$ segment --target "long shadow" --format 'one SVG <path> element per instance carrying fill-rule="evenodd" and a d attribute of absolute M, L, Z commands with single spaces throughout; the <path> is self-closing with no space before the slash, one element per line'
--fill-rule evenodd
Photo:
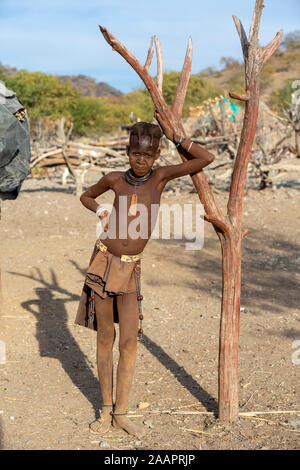
<path fill-rule="evenodd" d="M 180 366 L 159 346 L 146 335 L 144 333 L 142 343 L 150 353 L 156 357 L 163 366 L 171 372 L 181 385 L 187 389 L 195 398 L 197 401 L 201 402 L 204 407 L 209 411 L 213 412 L 217 417 L 217 403 L 215 399 L 206 391 L 202 388 L 194 378 L 188 373 L 186 371 L 184 367 Z"/>
<path fill-rule="evenodd" d="M 300 271 L 300 248 L 298 244 L 286 240 L 283 235 L 266 230 L 260 231 L 251 228 L 252 232 L 245 240 L 243 244 L 242 277 L 242 286 L 241 299 L 242 305 L 249 307 L 252 314 L 261 315 L 266 311 L 275 314 L 282 314 L 282 308 L 287 306 L 291 309 L 298 309 L 300 298 L 299 281 L 294 274 Z M 212 281 L 215 285 L 215 295 L 221 294 L 222 273 L 221 268 L 221 254 L 218 239 L 209 238 L 205 240 L 203 249 L 198 251 L 188 251 L 184 249 L 184 242 L 180 241 L 182 248 L 180 256 L 171 258 L 167 261 L 177 270 L 184 267 L 194 272 L 194 277 L 190 276 L 186 281 L 180 280 L 178 284 L 201 291 L 205 294 L 212 289 Z M 168 244 L 172 245 L 175 240 L 158 240 L 154 241 L 167 253 Z M 153 279 L 150 284 L 167 285 L 171 283 L 168 279 Z M 204 280 L 195 287 L 194 279 Z"/>
<path fill-rule="evenodd" d="M 26 277 L 39 282 L 44 287 L 37 287 L 35 290 L 37 298 L 21 303 L 22 307 L 35 316 L 37 320 L 36 329 L 36 335 L 39 345 L 39 349 L 41 357 L 50 357 L 59 360 L 64 370 L 74 384 L 88 400 L 92 405 L 96 416 L 99 417 L 99 410 L 102 400 L 99 383 L 91 369 L 94 366 L 83 352 L 70 332 L 67 323 L 67 318 L 66 303 L 72 301 L 79 301 L 79 295 L 75 295 L 59 285 L 54 271 L 51 268 L 51 282 L 47 282 L 44 278 L 40 270 L 36 268 L 38 275 L 37 277 L 13 272 L 10 274 Z M 54 298 L 55 293 L 63 294 L 65 298 Z M 67 389 L 64 393 L 68 394 Z"/>
<path fill-rule="evenodd" d="M 52 192 L 50 193 L 57 192 L 69 194 L 73 194 L 75 190 L 75 185 L 73 189 L 73 187 L 47 187 L 35 188 L 31 189 L 31 188 L 22 189 L 22 193 L 26 193 L 45 192 Z"/>

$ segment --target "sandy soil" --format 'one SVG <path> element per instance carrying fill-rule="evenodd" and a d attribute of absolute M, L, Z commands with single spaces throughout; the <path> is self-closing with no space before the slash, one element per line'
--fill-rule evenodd
<path fill-rule="evenodd" d="M 244 226 L 252 231 L 244 241 L 239 365 L 240 377 L 240 412 L 265 412 L 252 417 L 241 415 L 237 423 L 230 425 L 219 422 L 214 415 L 217 405 L 218 333 L 219 329 L 221 285 L 221 262 L 219 242 L 211 226 L 205 223 L 205 243 L 202 250 L 187 251 L 182 240 L 149 240 L 142 266 L 142 284 L 145 338 L 138 346 L 136 371 L 128 410 L 138 416 L 131 418 L 144 423 L 149 432 L 142 442 L 115 428 L 102 437 L 90 434 L 88 424 L 97 416 L 101 401 L 96 370 L 96 333 L 73 324 L 85 273 L 95 240 L 95 216 L 83 208 L 70 187 L 62 188 L 59 181 L 27 179 L 17 201 L 2 202 L 1 239 L 1 253 L 3 304 L 0 339 L 6 346 L 6 362 L 0 365 L 1 427 L 1 444 L 3 449 L 259 449 L 295 449 L 299 447 L 300 426 L 299 380 L 300 350 L 299 306 L 300 252 L 299 248 L 300 220 L 300 193 L 297 187 L 262 191 L 249 190 L 244 200 Z M 197 194 L 173 195 L 167 191 L 161 202 L 198 203 Z M 220 191 L 216 196 L 221 206 L 225 207 L 228 193 Z M 112 201 L 112 193 L 101 197 L 102 202 Z M 145 410 L 137 408 L 141 402 L 150 404 Z M 118 358 L 117 340 L 114 349 L 114 363 Z"/>

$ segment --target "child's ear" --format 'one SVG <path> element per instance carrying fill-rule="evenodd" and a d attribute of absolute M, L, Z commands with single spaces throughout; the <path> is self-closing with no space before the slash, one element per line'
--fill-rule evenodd
<path fill-rule="evenodd" d="M 155 160 L 157 160 L 159 158 L 161 151 L 162 150 L 158 149 L 155 156 Z"/>
<path fill-rule="evenodd" d="M 129 157 L 129 152 L 130 146 L 128 145 L 126 145 L 126 153 Z"/>

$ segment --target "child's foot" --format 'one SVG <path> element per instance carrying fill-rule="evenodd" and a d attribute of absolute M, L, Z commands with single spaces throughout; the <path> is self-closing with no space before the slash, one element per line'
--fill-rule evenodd
<path fill-rule="evenodd" d="M 123 416 L 114 415 L 113 417 L 113 421 L 112 423 L 114 427 L 123 429 L 125 431 L 129 434 L 130 434 L 138 438 L 143 438 L 146 433 L 146 431 L 144 427 L 138 424 L 134 423 L 131 419 L 126 416 L 122 415 Z"/>
<path fill-rule="evenodd" d="M 103 409 L 100 413 L 100 417 L 89 425 L 90 431 L 91 433 L 98 434 L 104 434 L 108 432 L 111 426 L 112 422 L 112 417 L 110 413 L 112 409 L 112 407 L 110 408 L 108 407 Z"/>

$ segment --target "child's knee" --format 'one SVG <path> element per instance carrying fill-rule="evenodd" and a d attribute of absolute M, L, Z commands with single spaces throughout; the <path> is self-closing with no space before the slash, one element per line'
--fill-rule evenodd
<path fill-rule="evenodd" d="M 129 338 L 121 339 L 120 338 L 119 345 L 119 350 L 121 354 L 124 353 L 126 354 L 135 353 L 135 352 L 137 348 L 137 337 L 127 337 Z"/>
<path fill-rule="evenodd" d="M 97 339 L 100 346 L 107 348 L 112 348 L 115 338 L 115 328 L 107 330 L 100 331 L 100 332 Z"/>

